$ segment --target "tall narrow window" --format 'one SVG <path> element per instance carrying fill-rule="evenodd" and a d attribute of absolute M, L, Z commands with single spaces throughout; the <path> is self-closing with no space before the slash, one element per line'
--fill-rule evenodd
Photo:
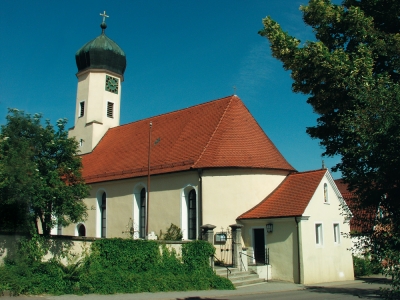
<path fill-rule="evenodd" d="M 57 235 L 62 235 L 62 227 L 60 223 L 58 223 L 57 228 Z"/>
<path fill-rule="evenodd" d="M 322 228 L 322 224 L 315 224 L 316 243 L 318 245 L 322 246 L 323 244 L 323 239 Z"/>
<path fill-rule="evenodd" d="M 110 102 L 107 102 L 107 117 L 112 118 L 113 118 L 113 113 L 114 109 L 113 109 L 114 107 L 114 103 Z"/>
<path fill-rule="evenodd" d="M 79 117 L 83 117 L 84 116 L 85 106 L 85 101 L 81 101 L 80 103 L 79 112 Z"/>
<path fill-rule="evenodd" d="M 329 202 L 328 195 L 328 187 L 327 183 L 324 183 L 324 203 L 328 203 Z"/>
<path fill-rule="evenodd" d="M 140 193 L 140 198 L 139 217 L 139 237 L 141 238 L 145 238 L 146 232 L 145 233 L 146 227 L 146 189 L 144 188 L 143 187 Z"/>
<path fill-rule="evenodd" d="M 334 242 L 335 244 L 339 244 L 340 242 L 340 230 L 339 225 L 340 224 L 337 223 L 333 224 L 334 236 Z"/>
<path fill-rule="evenodd" d="M 101 212 L 101 237 L 104 238 L 106 237 L 106 194 L 104 191 L 102 195 Z"/>
<path fill-rule="evenodd" d="M 196 239 L 197 233 L 196 235 L 197 227 L 196 225 L 197 221 L 196 214 L 197 216 L 196 207 L 196 192 L 193 188 L 189 193 L 188 198 L 188 239 Z"/>

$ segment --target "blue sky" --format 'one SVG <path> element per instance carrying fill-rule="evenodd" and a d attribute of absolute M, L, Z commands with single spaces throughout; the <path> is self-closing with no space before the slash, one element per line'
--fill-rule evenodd
<path fill-rule="evenodd" d="M 308 1 L 287 0 L 283 1 L 262 0 L 206 0 L 90 1 L 75 0 L 63 1 L 33 1 L 3 0 L 0 13 L 1 40 L 0 57 L 0 124 L 4 124 L 8 108 L 17 108 L 28 113 L 41 113 L 53 123 L 60 118 L 68 118 L 68 127 L 73 127 L 77 80 L 76 75 L 75 53 L 80 47 L 100 34 L 101 13 L 106 9 L 108 16 L 106 34 L 125 51 L 127 58 L 127 67 L 122 85 L 121 124 L 187 107 L 233 94 L 234 89 L 262 128 L 289 162 L 299 171 L 319 169 L 324 159 L 328 169 L 338 162 L 337 158 L 321 158 L 323 149 L 305 133 L 306 127 L 315 125 L 317 116 L 306 102 L 307 96 L 292 93 L 290 73 L 283 70 L 282 64 L 271 56 L 268 41 L 257 34 L 262 27 L 262 18 L 270 15 L 289 33 L 304 42 L 313 38 L 312 30 L 304 25 L 299 7 Z M 333 174 L 334 178 L 339 178 L 341 174 Z"/>

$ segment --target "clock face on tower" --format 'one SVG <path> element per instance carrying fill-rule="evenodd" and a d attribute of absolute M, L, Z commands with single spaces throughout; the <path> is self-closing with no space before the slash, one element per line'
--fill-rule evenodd
<path fill-rule="evenodd" d="M 118 94 L 118 78 L 115 78 L 111 76 L 106 75 L 105 90 L 113 93 Z"/>

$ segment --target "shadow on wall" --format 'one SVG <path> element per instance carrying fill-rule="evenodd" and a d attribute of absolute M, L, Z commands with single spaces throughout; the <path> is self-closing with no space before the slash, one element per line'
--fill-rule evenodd
<path fill-rule="evenodd" d="M 46 241 L 48 249 L 48 253 L 45 255 L 44 260 L 48 260 L 54 258 L 66 264 L 69 257 L 69 253 L 77 252 L 74 254 L 80 254 L 85 251 L 86 245 L 86 241 L 80 240 L 75 242 L 72 237 L 58 236 L 52 236 L 52 238 L 47 240 Z M 4 263 L 5 258 L 13 260 L 17 258 L 17 253 L 20 242 L 24 239 L 28 238 L 28 236 L 22 234 L 0 233 L 0 265 Z"/>
<path fill-rule="evenodd" d="M 25 236 L 4 233 L 0 234 L 0 265 L 4 264 L 4 259 L 7 255 L 9 259 L 14 259 L 15 257 L 19 241 Z"/>

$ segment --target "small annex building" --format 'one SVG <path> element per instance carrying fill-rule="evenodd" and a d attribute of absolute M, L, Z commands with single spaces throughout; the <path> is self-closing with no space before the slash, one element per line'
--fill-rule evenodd
<path fill-rule="evenodd" d="M 255 258 L 263 254 L 263 243 L 268 246 L 270 259 L 269 263 L 272 267 L 273 278 L 309 284 L 319 282 L 347 280 L 353 279 L 353 270 L 351 253 L 347 250 L 351 247 L 351 240 L 342 236 L 342 232 L 347 234 L 350 230 L 349 220 L 341 212 L 348 209 L 328 170 L 323 169 L 313 171 L 294 173 L 290 173 L 276 189 L 257 205 L 238 217 L 237 221 L 245 225 L 242 234 L 245 245 L 254 245 Z M 273 231 L 263 235 L 263 228 L 273 225 Z M 260 244 L 256 241 L 261 240 Z"/>
<path fill-rule="evenodd" d="M 181 228 L 184 240 L 194 240 L 202 237 L 201 225 L 210 224 L 215 226 L 215 236 L 221 237 L 233 223 L 242 226 L 240 242 L 252 260 L 264 261 L 269 248 L 269 261 L 274 279 L 305 283 L 353 279 L 353 272 L 351 252 L 347 251 L 349 242 L 340 233 L 349 231 L 349 221 L 340 214 L 339 206 L 347 207 L 329 172 L 325 169 L 307 172 L 298 172 L 286 160 L 261 128 L 238 96 L 232 95 L 180 110 L 120 125 L 121 95 L 123 77 L 126 66 L 125 54 L 119 46 L 105 35 L 106 25 L 103 20 L 101 35 L 83 46 L 76 54 L 77 74 L 78 82 L 74 126 L 68 134 L 79 142 L 82 159 L 84 180 L 91 186 L 90 195 L 84 200 L 88 208 L 88 217 L 84 222 L 61 229 L 57 232 L 66 235 L 104 238 L 125 237 L 132 232 L 134 238 L 148 238 L 167 228 L 173 223 Z M 267 232 L 266 224 L 273 225 L 273 232 Z M 222 246 L 220 241 L 216 243 L 217 253 Z"/>

